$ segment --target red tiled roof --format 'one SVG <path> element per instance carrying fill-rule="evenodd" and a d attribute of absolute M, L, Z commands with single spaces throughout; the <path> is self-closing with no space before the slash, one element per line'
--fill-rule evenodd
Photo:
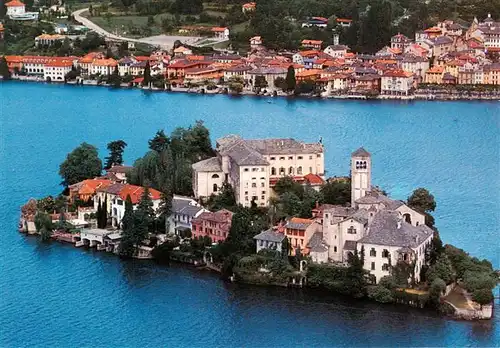
<path fill-rule="evenodd" d="M 6 5 L 4 6 L 9 7 L 21 7 L 25 6 L 25 4 L 18 0 L 13 0 L 4 4 Z"/>
<path fill-rule="evenodd" d="M 143 194 L 144 190 L 144 188 L 140 186 L 126 184 L 121 190 L 119 194 L 121 199 L 126 200 L 127 196 L 130 195 L 133 204 L 136 204 L 140 202 L 142 194 Z M 152 200 L 156 200 L 160 199 L 161 195 L 161 193 L 155 189 L 149 188 L 149 190 L 150 196 Z"/>
<path fill-rule="evenodd" d="M 302 40 L 301 44 L 304 45 L 310 44 L 311 45 L 321 45 L 323 41 L 319 40 L 311 40 L 306 39 Z"/>
<path fill-rule="evenodd" d="M 223 32 L 228 28 L 224 27 L 214 27 L 210 29 L 212 30 L 210 31 L 215 32 Z"/>
<path fill-rule="evenodd" d="M 310 173 L 306 175 L 305 174 L 304 179 L 307 181 L 312 185 L 320 185 L 324 183 L 324 181 L 319 175 Z"/>

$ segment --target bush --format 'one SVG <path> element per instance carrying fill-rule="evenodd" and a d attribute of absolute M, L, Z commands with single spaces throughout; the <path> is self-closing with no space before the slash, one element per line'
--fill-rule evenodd
<path fill-rule="evenodd" d="M 430 288 L 429 289 L 429 299 L 433 304 L 437 306 L 440 302 L 440 298 L 446 288 L 446 284 L 445 281 L 439 278 L 435 278 L 431 284 Z"/>
<path fill-rule="evenodd" d="M 390 290 L 394 290 L 397 286 L 396 282 L 394 281 L 393 277 L 389 276 L 385 276 L 381 278 L 378 285 Z"/>
<path fill-rule="evenodd" d="M 367 293 L 369 298 L 378 302 L 383 303 L 390 303 L 394 301 L 394 299 L 391 291 L 385 287 L 380 285 L 376 285 L 374 286 L 368 286 L 367 289 Z"/>
<path fill-rule="evenodd" d="M 480 289 L 475 291 L 474 291 L 472 295 L 473 300 L 481 305 L 481 306 L 489 304 L 494 301 L 494 297 L 491 290 L 487 289 Z"/>

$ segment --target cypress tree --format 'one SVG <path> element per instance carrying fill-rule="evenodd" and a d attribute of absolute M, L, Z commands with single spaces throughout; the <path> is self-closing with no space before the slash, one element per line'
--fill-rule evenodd
<path fill-rule="evenodd" d="M 285 81 L 286 83 L 286 87 L 287 91 L 294 91 L 296 86 L 295 70 L 294 69 L 292 65 L 291 64 L 288 68 L 288 69 Z"/>

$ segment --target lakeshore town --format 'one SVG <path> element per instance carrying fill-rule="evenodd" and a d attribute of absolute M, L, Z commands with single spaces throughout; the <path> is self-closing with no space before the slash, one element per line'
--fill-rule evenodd
<path fill-rule="evenodd" d="M 468 26 L 451 20 L 444 20 L 424 30 L 416 32 L 413 38 L 400 34 L 393 35 L 387 45 L 374 54 L 364 54 L 352 52 L 349 47 L 339 42 L 339 35 L 333 32 L 330 43 L 312 38 L 302 40 L 300 51 L 275 51 L 266 48 L 266 44 L 257 33 L 249 41 L 250 51 L 245 55 L 220 50 L 209 54 L 196 53 L 196 48 L 178 41 L 171 49 L 157 49 L 149 55 L 133 55 L 135 42 L 125 42 L 128 55 L 118 59 L 111 57 L 109 52 L 124 44 L 107 38 L 103 41 L 108 49 L 88 53 L 83 56 L 38 56 L 4 55 L 10 77 L 21 80 L 124 87 L 137 87 L 145 89 L 209 93 L 254 94 L 277 96 L 293 94 L 336 98 L 427 99 L 498 99 L 500 80 L 500 23 L 489 15 L 481 20 L 475 18 Z M 54 28 L 55 33 L 45 33 L 33 38 L 33 46 L 39 48 L 60 47 L 64 44 L 72 46 L 76 36 L 66 35 L 68 28 L 58 26 Z M 24 4 L 18 0 L 6 2 L 7 14 L 13 20 L 26 15 Z M 211 27 L 208 32 L 217 40 L 229 40 L 230 27 Z M 323 28 L 327 26 L 328 18 L 312 17 L 302 26 Z M 352 19 L 336 18 L 338 27 L 350 27 Z M 253 6 L 249 3 L 244 5 L 241 11 L 246 11 Z M 0 40 L 4 34 L 4 27 L 0 23 Z"/>
<path fill-rule="evenodd" d="M 367 297 L 382 303 L 396 302 L 417 307 L 431 306 L 457 318 L 472 320 L 492 318 L 492 290 L 498 280 L 490 262 L 473 258 L 462 250 L 449 245 L 443 246 L 429 212 L 435 209 L 434 197 L 424 189 L 417 189 L 407 201 L 393 199 L 372 183 L 373 162 L 371 154 L 362 147 L 338 160 L 350 161 L 350 177 L 325 178 L 324 147 L 322 141 L 307 143 L 290 138 L 264 139 L 244 139 L 236 134 L 217 139 L 215 149 L 207 149 L 205 158 L 190 164 L 192 196 L 164 193 L 150 187 L 130 184 L 137 172 L 147 176 L 138 161 L 131 167 L 120 162 L 125 142 L 119 141 L 107 144 L 111 152 L 106 173 L 70 184 L 64 194 L 55 199 L 63 204 L 54 204 L 54 198 L 32 199 L 22 208 L 19 229 L 23 233 L 38 234 L 46 238 L 123 256 L 133 229 L 143 229 L 128 255 L 140 259 L 166 259 L 187 263 L 228 275 L 229 280 L 246 283 L 295 287 L 309 286 L 322 288 L 354 297 Z M 61 176 L 65 172 L 85 171 L 75 157 L 84 155 L 85 166 L 90 164 L 93 151 L 92 146 L 84 143 L 70 154 L 61 166 Z M 161 159 L 168 157 L 167 143 L 174 144 L 160 130 L 150 142 L 149 167 L 153 166 L 151 158 L 162 152 Z M 199 122 L 186 138 L 204 132 L 203 124 Z M 151 228 L 151 221 L 164 214 L 162 225 Z M 154 217 L 144 227 L 143 221 L 148 214 Z M 198 138 L 196 148 L 202 149 Z"/>

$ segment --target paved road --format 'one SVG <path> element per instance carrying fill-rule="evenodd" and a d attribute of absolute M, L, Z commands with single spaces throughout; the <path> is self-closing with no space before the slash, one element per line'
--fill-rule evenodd
<path fill-rule="evenodd" d="M 110 39 L 130 42 L 150 44 L 151 45 L 159 46 L 165 49 L 169 49 L 172 48 L 175 41 L 178 40 L 188 44 L 193 43 L 201 38 L 200 37 L 184 36 L 175 36 L 161 35 L 143 38 L 139 39 L 129 38 L 116 35 L 107 31 L 101 27 L 97 25 L 87 18 L 83 17 L 82 14 L 89 9 L 85 8 L 73 12 L 72 14 L 77 22 L 78 22 L 99 34 L 105 37 Z"/>

